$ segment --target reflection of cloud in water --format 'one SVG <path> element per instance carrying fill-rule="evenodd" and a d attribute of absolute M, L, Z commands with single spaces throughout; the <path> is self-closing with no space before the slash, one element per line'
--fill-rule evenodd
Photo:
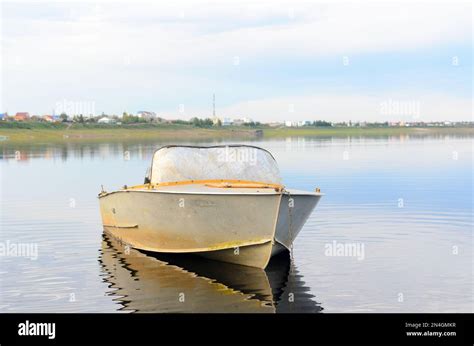
<path fill-rule="evenodd" d="M 253 312 L 257 313 L 290 312 L 318 312 L 323 309 L 315 301 L 295 268 L 291 268 L 289 256 L 280 256 L 273 259 L 265 270 L 208 260 L 192 255 L 168 255 L 145 253 L 132 249 L 126 254 L 123 246 L 116 240 L 104 235 L 101 253 L 99 261 L 105 274 L 104 278 L 110 285 L 110 294 L 117 298 L 113 299 L 123 306 L 121 310 L 137 312 Z"/>

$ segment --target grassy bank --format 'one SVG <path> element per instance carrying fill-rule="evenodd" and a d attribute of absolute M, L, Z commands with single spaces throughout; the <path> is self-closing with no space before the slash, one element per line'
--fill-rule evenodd
<path fill-rule="evenodd" d="M 104 125 L 90 124 L 92 125 L 77 124 L 69 125 L 65 124 L 31 123 L 2 123 L 0 127 L 0 142 L 27 142 L 31 143 L 40 142 L 75 141 L 113 141 L 136 140 L 174 140 L 178 139 L 187 140 L 212 139 L 244 139 L 258 138 L 262 133 L 258 133 L 258 129 L 242 127 L 200 128 L 189 125 L 167 124 Z M 390 128 L 352 128 L 344 127 L 332 128 L 328 127 L 314 128 L 271 128 L 261 127 L 264 138 L 302 137 L 332 137 L 365 136 L 370 137 L 408 135 L 461 135 L 470 136 L 474 135 L 474 128 L 435 127 L 427 128 L 396 127 Z"/>
<path fill-rule="evenodd" d="M 386 136 L 409 135 L 464 135 L 469 136 L 474 135 L 474 128 L 470 127 L 425 127 L 421 128 L 409 127 L 382 127 L 378 128 L 360 127 L 326 127 L 324 128 L 280 128 L 264 130 L 264 137 L 303 137 L 307 136 L 328 137 L 353 137 L 364 136 L 369 137 Z"/>
<path fill-rule="evenodd" d="M 21 127 L 4 127 L 0 125 L 0 142 L 46 142 L 69 141 L 121 141 L 128 140 L 181 139 L 185 140 L 213 138 L 243 138 L 256 137 L 256 130 L 233 128 L 199 128 L 188 125 L 164 125 L 144 124 L 124 125 L 120 126 L 116 125 L 91 125 L 73 124 L 71 127 L 64 124 L 39 124 L 23 123 Z"/>

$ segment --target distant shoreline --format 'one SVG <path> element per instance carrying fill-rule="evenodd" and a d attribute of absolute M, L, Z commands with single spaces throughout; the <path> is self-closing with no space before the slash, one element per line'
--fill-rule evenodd
<path fill-rule="evenodd" d="M 154 140 L 162 139 L 166 140 L 187 139 L 191 140 L 208 139 L 242 139 L 300 137 L 356 137 L 360 136 L 371 137 L 408 135 L 419 136 L 442 135 L 474 136 L 474 127 L 334 127 L 305 127 L 295 128 L 287 127 L 275 128 L 263 127 L 251 128 L 228 126 L 217 128 L 201 128 L 185 125 L 179 125 L 135 126 L 131 125 L 121 126 L 113 125 L 97 126 L 74 126 L 68 127 L 63 124 L 59 124 L 44 126 L 31 126 L 31 128 L 7 128 L 0 125 L 0 144 L 5 143 L 26 142 L 33 143 L 40 142 L 95 141 Z"/>

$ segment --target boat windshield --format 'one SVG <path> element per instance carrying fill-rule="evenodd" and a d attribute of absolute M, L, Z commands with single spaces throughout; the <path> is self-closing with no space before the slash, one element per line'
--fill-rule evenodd
<path fill-rule="evenodd" d="M 278 166 L 272 155 L 267 151 L 258 147 L 248 146 L 222 146 L 204 147 L 182 146 L 168 146 L 159 149 L 155 152 L 152 161 L 150 182 L 154 184 L 194 180 L 241 180 L 259 182 L 274 184 L 281 184 L 281 178 Z"/>

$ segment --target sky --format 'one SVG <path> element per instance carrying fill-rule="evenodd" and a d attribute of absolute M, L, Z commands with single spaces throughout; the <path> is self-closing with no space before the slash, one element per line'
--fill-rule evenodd
<path fill-rule="evenodd" d="M 391 1 L 330 2 L 289 0 L 243 1 L 178 0 L 174 1 L 52 1 L 1 1 L 1 97 L 0 112 L 14 113 L 24 111 L 34 114 L 69 113 L 119 114 L 147 110 L 169 119 L 212 116 L 212 95 L 216 94 L 216 116 L 233 118 L 247 117 L 262 122 L 293 120 L 366 121 L 472 121 L 472 5 L 470 1 L 433 2 Z"/>

